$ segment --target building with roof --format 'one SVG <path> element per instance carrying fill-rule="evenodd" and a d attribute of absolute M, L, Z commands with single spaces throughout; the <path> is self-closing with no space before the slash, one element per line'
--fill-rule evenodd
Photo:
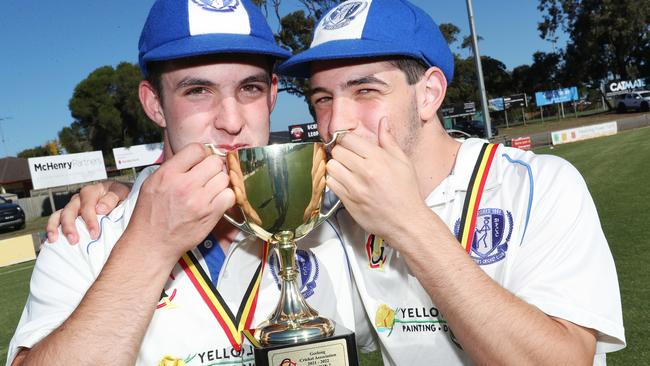
<path fill-rule="evenodd" d="M 28 197 L 31 189 L 33 188 L 31 180 L 31 176 L 28 164 L 28 159 L 12 157 L 7 157 L 0 159 L 0 193 L 11 193 L 16 194 L 19 198 Z"/>

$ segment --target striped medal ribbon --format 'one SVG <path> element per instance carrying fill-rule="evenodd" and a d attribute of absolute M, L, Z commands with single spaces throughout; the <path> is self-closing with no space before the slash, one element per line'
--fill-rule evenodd
<path fill-rule="evenodd" d="M 232 313 L 224 300 L 202 267 L 194 254 L 190 251 L 184 254 L 179 261 L 179 263 L 208 307 L 219 323 L 229 340 L 234 349 L 239 352 L 243 341 L 242 334 L 242 330 L 249 329 L 255 312 L 259 289 L 265 264 L 267 260 L 269 246 L 266 241 L 263 246 L 263 252 L 262 259 L 245 293 L 241 303 L 236 318 Z"/>
<path fill-rule="evenodd" d="M 482 147 L 468 185 L 467 192 L 464 203 L 459 228 L 459 236 L 458 240 L 467 253 L 470 253 L 475 231 L 476 220 L 479 206 L 489 171 L 498 146 L 499 145 L 486 143 Z"/>

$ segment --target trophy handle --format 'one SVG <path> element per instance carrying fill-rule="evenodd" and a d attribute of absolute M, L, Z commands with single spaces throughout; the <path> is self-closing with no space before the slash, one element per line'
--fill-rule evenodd
<path fill-rule="evenodd" d="M 226 213 L 225 214 L 224 212 L 223 217 L 233 225 L 243 231 L 248 233 L 249 234 L 256 235 L 247 223 L 245 219 L 243 219 L 241 223 L 237 221 Z"/>
<path fill-rule="evenodd" d="M 203 144 L 210 150 L 211 153 L 221 157 L 226 157 L 227 155 L 227 154 L 218 149 L 215 145 L 210 143 L 205 143 L 207 144 Z"/>
<path fill-rule="evenodd" d="M 319 221 L 321 222 L 327 219 L 338 209 L 341 204 L 340 198 L 336 197 L 337 201 L 325 214 L 319 212 Z M 333 133 L 332 138 L 329 142 L 324 143 L 325 147 L 335 146 L 339 138 L 350 130 L 338 130 Z"/>
<path fill-rule="evenodd" d="M 319 218 L 321 222 L 327 219 L 339 208 L 341 204 L 341 200 L 337 197 L 336 196 L 337 202 L 325 213 L 319 213 Z"/>
<path fill-rule="evenodd" d="M 324 142 L 325 147 L 330 147 L 331 145 L 335 145 L 339 137 L 344 135 L 346 133 L 350 131 L 348 130 L 338 130 L 333 133 L 332 138 L 329 142 Z"/>

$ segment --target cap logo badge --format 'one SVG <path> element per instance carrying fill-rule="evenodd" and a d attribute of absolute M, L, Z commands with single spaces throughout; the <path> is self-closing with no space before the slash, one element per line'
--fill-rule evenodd
<path fill-rule="evenodd" d="M 323 23 L 323 28 L 328 30 L 332 30 L 337 29 L 344 27 L 350 23 L 360 13 L 368 6 L 367 2 L 363 1 L 352 1 L 340 5 L 331 12 L 325 19 Z"/>
<path fill-rule="evenodd" d="M 191 0 L 205 10 L 220 12 L 231 12 L 235 10 L 239 5 L 239 0 Z"/>

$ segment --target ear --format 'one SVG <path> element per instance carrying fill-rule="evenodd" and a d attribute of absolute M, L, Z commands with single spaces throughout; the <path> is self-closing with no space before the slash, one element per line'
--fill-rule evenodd
<path fill-rule="evenodd" d="M 144 80 L 139 83 L 139 98 L 142 106 L 145 112 L 150 119 L 155 123 L 162 128 L 166 128 L 166 121 L 165 119 L 161 101 L 157 93 L 151 84 L 148 81 Z"/>
<path fill-rule="evenodd" d="M 422 121 L 432 121 L 436 116 L 436 114 L 444 99 L 447 87 L 447 81 L 443 73 L 439 68 L 434 66 L 428 69 L 417 85 L 417 92 L 418 110 L 419 116 Z"/>
<path fill-rule="evenodd" d="M 269 104 L 269 112 L 272 112 L 274 109 L 277 101 L 278 91 L 278 84 L 279 80 L 277 75 L 276 74 L 272 74 L 271 83 L 270 97 Z"/>

